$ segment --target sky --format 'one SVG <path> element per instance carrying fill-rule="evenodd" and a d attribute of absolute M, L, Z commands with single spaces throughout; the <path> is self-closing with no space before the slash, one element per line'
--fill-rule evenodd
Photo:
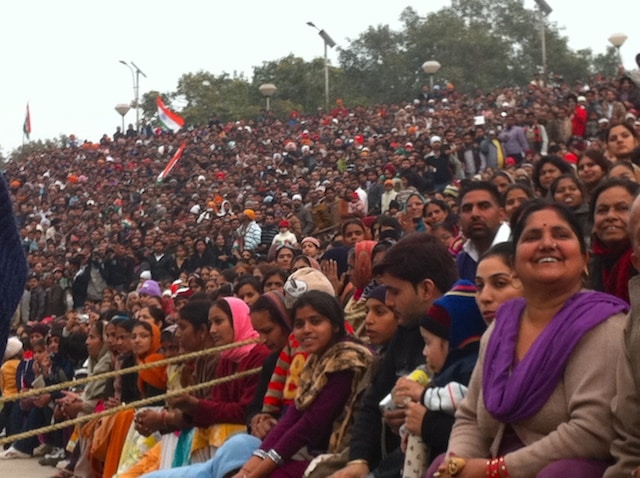
<path fill-rule="evenodd" d="M 0 149 L 5 155 L 22 143 L 22 127 L 28 102 L 31 110 L 32 140 L 54 138 L 62 134 L 75 134 L 79 139 L 97 141 L 105 133 L 112 135 L 122 119 L 114 109 L 116 104 L 130 102 L 134 99 L 132 73 L 118 60 L 133 61 L 148 77 L 140 77 L 140 95 L 149 90 L 173 91 L 181 74 L 204 70 L 218 75 L 222 73 L 243 73 L 250 81 L 254 67 L 292 54 L 307 61 L 323 56 L 323 40 L 306 23 L 311 21 L 328 32 L 337 44 L 344 47 L 369 27 L 388 24 L 394 29 L 400 29 L 399 15 L 406 6 L 412 6 L 421 17 L 451 4 L 449 0 L 406 1 L 370 0 L 325 0 L 313 3 L 296 0 L 241 0 L 231 1 L 183 0 L 179 2 L 163 0 L 111 0 L 107 2 L 79 0 L 33 0 L 2 3 L 0 10 L 0 55 L 3 75 L 0 81 Z M 606 52 L 609 36 L 620 31 L 630 36 L 621 49 L 625 68 L 637 68 L 634 58 L 640 51 L 640 35 L 635 28 L 640 17 L 640 1 L 627 0 L 623 8 L 612 8 L 601 0 L 581 0 L 577 9 L 576 2 L 565 0 L 547 0 L 553 10 L 548 20 L 557 24 L 573 49 L 591 48 L 595 54 Z M 125 118 L 126 123 L 135 122 L 135 113 L 132 109 Z M 328 58 L 337 65 L 337 51 L 331 50 Z M 525 0 L 526 8 L 535 8 L 534 0 Z"/>

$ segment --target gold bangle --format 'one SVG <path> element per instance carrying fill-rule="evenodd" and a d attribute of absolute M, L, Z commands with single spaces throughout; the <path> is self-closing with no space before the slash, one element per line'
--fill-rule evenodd
<path fill-rule="evenodd" d="M 369 465 L 367 460 L 363 459 L 357 459 L 347 462 L 346 466 L 348 466 L 358 464 L 363 464 L 368 466 Z"/>

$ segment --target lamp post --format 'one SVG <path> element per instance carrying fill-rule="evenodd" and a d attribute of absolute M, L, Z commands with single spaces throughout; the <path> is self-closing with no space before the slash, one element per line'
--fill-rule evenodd
<path fill-rule="evenodd" d="M 622 59 L 620 49 L 625 42 L 628 38 L 627 34 L 621 33 L 615 33 L 608 38 L 609 42 L 616 48 L 620 65 L 622 65 Z"/>
<path fill-rule="evenodd" d="M 328 48 L 333 48 L 337 45 L 332 38 L 328 34 L 325 30 L 318 28 L 313 22 L 309 21 L 307 25 L 317 30 L 324 43 L 324 65 L 325 87 L 325 109 L 328 110 L 329 106 L 329 78 L 328 55 Z"/>
<path fill-rule="evenodd" d="M 534 0 L 538 6 L 540 22 L 541 47 L 542 53 L 542 74 L 543 84 L 546 85 L 547 83 L 547 64 L 546 45 L 545 22 L 545 17 L 549 15 L 553 10 L 548 3 L 544 0 Z"/>
<path fill-rule="evenodd" d="M 139 79 L 140 75 L 147 78 L 146 74 L 132 61 L 128 63 L 123 60 L 118 61 L 129 68 L 131 72 L 132 76 L 133 85 L 134 93 L 134 106 L 136 110 L 136 132 L 140 131 L 139 130 Z"/>
<path fill-rule="evenodd" d="M 115 106 L 115 110 L 121 115 L 122 119 L 122 133 L 124 134 L 125 132 L 124 127 L 125 123 L 124 118 L 126 114 L 130 111 L 131 107 L 129 104 L 121 103 L 123 104 L 118 104 Z"/>
<path fill-rule="evenodd" d="M 277 90 L 277 86 L 272 83 L 267 83 L 260 85 L 259 90 L 262 95 L 266 97 L 266 110 L 269 111 L 270 109 L 270 99 Z"/>
<path fill-rule="evenodd" d="M 430 83 L 430 91 L 434 90 L 433 89 L 433 76 L 438 72 L 442 65 L 437 61 L 431 60 L 423 63 L 422 66 L 423 71 L 429 75 Z"/>

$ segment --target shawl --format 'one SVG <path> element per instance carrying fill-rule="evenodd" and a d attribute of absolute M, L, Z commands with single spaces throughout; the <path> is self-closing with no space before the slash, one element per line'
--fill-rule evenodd
<path fill-rule="evenodd" d="M 166 366 L 161 366 L 144 370 L 138 371 L 138 387 L 143 396 L 145 393 L 145 383 L 159 390 L 166 390 L 167 384 L 167 379 Z M 152 343 L 150 352 L 143 356 L 138 356 L 137 360 L 139 364 L 145 364 L 155 362 L 164 359 L 164 355 L 157 353 L 161 346 L 160 338 L 161 334 L 160 329 L 154 324 L 150 323 L 152 331 Z"/>
<path fill-rule="evenodd" d="M 592 249 L 593 257 L 592 268 L 592 272 L 594 276 L 594 288 L 613 295 L 629 302 L 628 282 L 631 277 L 637 273 L 631 262 L 632 249 L 629 241 L 619 247 L 613 248 L 605 246 L 596 236 L 593 242 Z"/>
<path fill-rule="evenodd" d="M 351 394 L 340 417 L 334 422 L 328 448 L 328 453 L 336 453 L 349 443 L 349 432 L 358 399 L 369 383 L 371 378 L 375 357 L 369 349 L 349 338 L 345 338 L 331 347 L 320 357 L 314 354 L 310 355 L 300 375 L 299 387 L 294 402 L 297 409 L 303 411 L 309 408 L 328 381 L 328 374 L 344 371 L 352 371 L 354 375 L 351 387 Z"/>
<path fill-rule="evenodd" d="M 488 412 L 498 420 L 507 423 L 521 421 L 531 417 L 540 411 L 551 395 L 562 377 L 565 366 L 577 344 L 586 333 L 615 314 L 629 311 L 629 305 L 620 299 L 604 293 L 592 291 L 580 292 L 569 298 L 536 339 L 527 353 L 519 363 L 515 363 L 515 349 L 521 321 L 521 316 L 527 304 L 522 297 L 505 302 L 498 310 L 494 330 L 487 345 L 483 371 L 483 392 L 485 405 Z"/>
<path fill-rule="evenodd" d="M 253 328 L 250 318 L 250 310 L 247 304 L 240 299 L 233 297 L 226 297 L 224 299 L 230 307 L 232 315 L 231 320 L 234 332 L 234 342 L 240 342 L 258 338 L 258 334 Z M 227 350 L 221 353 L 222 358 L 230 360 L 235 363 L 238 363 L 249 354 L 256 344 L 249 344 L 242 346 Z"/>

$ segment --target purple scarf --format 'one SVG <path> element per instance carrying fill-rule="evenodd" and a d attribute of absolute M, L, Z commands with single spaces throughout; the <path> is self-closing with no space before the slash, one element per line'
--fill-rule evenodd
<path fill-rule="evenodd" d="M 514 366 L 515 350 L 522 313 L 525 307 L 525 299 L 519 298 L 506 302 L 499 308 L 495 322 L 495 328 L 489 340 L 485 354 L 483 372 L 483 393 L 486 410 L 496 419 L 505 423 L 511 423 L 527 419 L 536 414 L 548 400 L 561 378 L 567 361 L 576 345 L 587 332 L 611 316 L 629 310 L 629 305 L 616 297 L 600 292 L 589 291 L 578 293 L 569 299 L 536 339 L 522 361 Z"/>

